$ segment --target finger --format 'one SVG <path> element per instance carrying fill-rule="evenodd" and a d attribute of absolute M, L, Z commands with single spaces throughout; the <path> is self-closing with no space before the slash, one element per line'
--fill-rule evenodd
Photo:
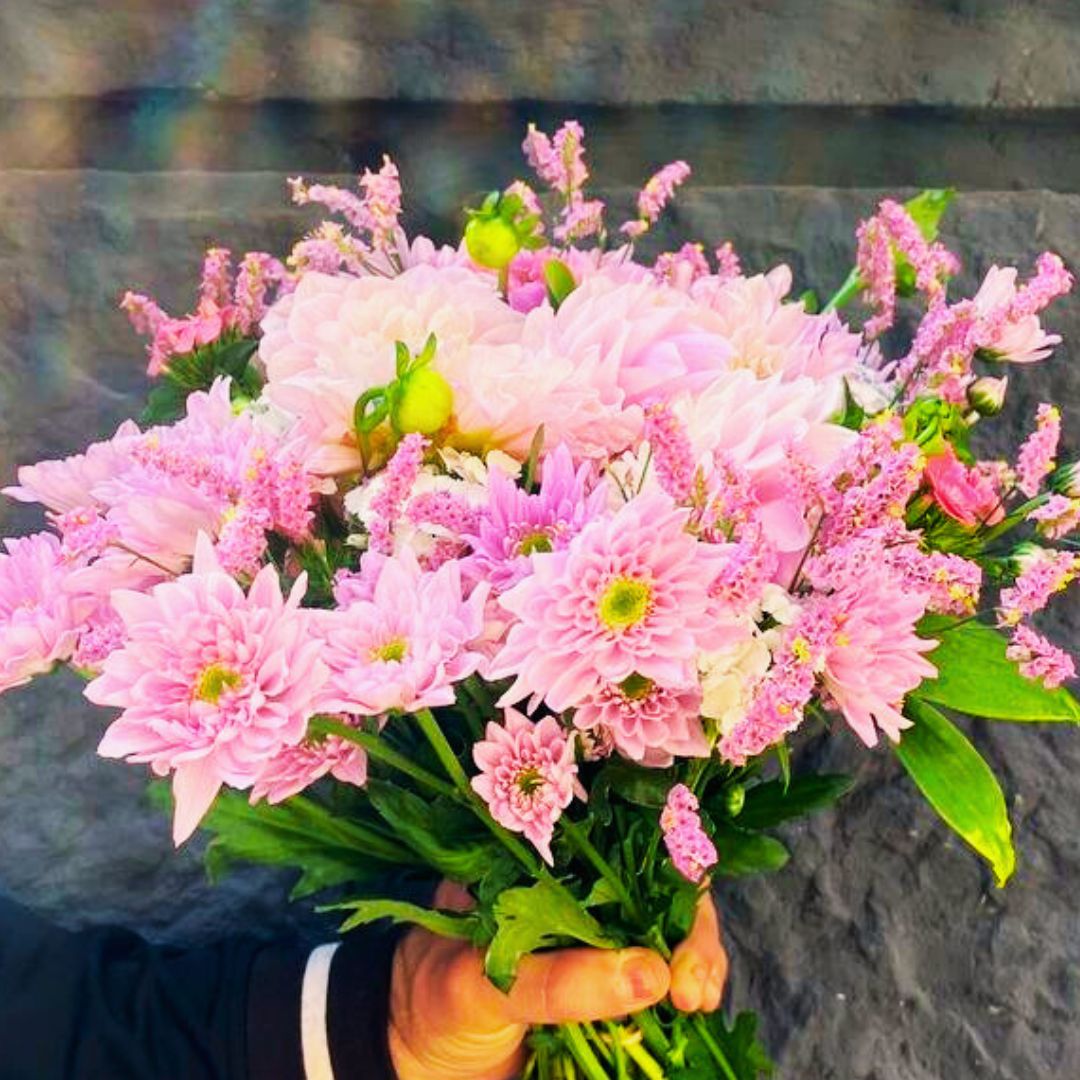
<path fill-rule="evenodd" d="M 568 1022 L 586 1022 L 620 1017 L 656 1004 L 667 995 L 670 985 L 670 972 L 661 957 L 646 948 L 631 948 L 615 951 L 581 948 L 527 956 L 521 961 L 516 981 L 507 999 L 511 1017 L 524 1024 L 556 1024 Z"/>
<path fill-rule="evenodd" d="M 676 1008 L 686 1012 L 715 1009 L 719 1003 L 727 975 L 728 961 L 720 936 L 719 916 L 711 896 L 706 892 L 699 900 L 694 922 L 689 935 L 675 948 L 671 964 L 671 999 Z"/>
<path fill-rule="evenodd" d="M 440 882 L 435 892 L 432 906 L 452 911 L 468 911 L 476 905 L 467 889 L 455 882 L 445 879 Z"/>

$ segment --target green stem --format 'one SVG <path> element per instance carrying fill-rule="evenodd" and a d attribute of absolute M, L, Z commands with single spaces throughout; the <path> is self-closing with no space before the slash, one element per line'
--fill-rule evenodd
<path fill-rule="evenodd" d="M 492 716 L 497 715 L 498 711 L 494 704 L 491 696 L 482 680 L 478 676 L 474 675 L 465 679 L 461 685 L 481 710 L 485 716 Z"/>
<path fill-rule="evenodd" d="M 395 750 L 380 738 L 329 717 L 315 716 L 309 723 L 309 731 L 316 734 L 333 734 L 361 747 L 373 758 L 408 775 L 433 791 L 444 796 L 456 797 L 457 793 L 453 787 L 415 763 L 409 758 Z"/>
<path fill-rule="evenodd" d="M 643 915 L 638 905 L 620 877 L 589 840 L 579 825 L 567 817 L 562 817 L 561 822 L 564 833 L 568 836 L 579 852 L 612 888 L 632 920 L 643 921 Z"/>
<path fill-rule="evenodd" d="M 738 1077 L 719 1044 L 717 1043 L 708 1027 L 706 1017 L 699 1013 L 693 1016 L 691 1021 L 698 1034 L 709 1050 L 716 1062 L 721 1068 L 727 1080 L 738 1080 Z"/>
<path fill-rule="evenodd" d="M 649 1080 L 665 1080 L 666 1074 L 661 1064 L 652 1057 L 641 1043 L 629 1039 L 624 1045 L 625 1050 L 630 1058 L 634 1061 Z"/>
<path fill-rule="evenodd" d="M 613 1051 L 617 1080 L 630 1080 L 630 1075 L 628 1069 L 626 1052 L 623 1042 L 623 1027 L 612 1022 L 607 1022 L 605 1026 L 609 1035 Z"/>
<path fill-rule="evenodd" d="M 571 1023 L 560 1025 L 565 1045 L 577 1063 L 582 1069 L 587 1080 L 609 1080 L 608 1074 L 603 1065 L 592 1049 L 580 1025 Z"/>
<path fill-rule="evenodd" d="M 864 283 L 857 268 L 852 268 L 850 273 L 836 293 L 829 299 L 820 312 L 824 314 L 843 307 L 853 300 L 864 287 Z"/>
<path fill-rule="evenodd" d="M 484 725 L 483 720 L 475 703 L 468 694 L 461 692 L 457 698 L 456 707 L 465 719 L 468 725 L 473 739 L 478 742 L 484 738 Z"/>

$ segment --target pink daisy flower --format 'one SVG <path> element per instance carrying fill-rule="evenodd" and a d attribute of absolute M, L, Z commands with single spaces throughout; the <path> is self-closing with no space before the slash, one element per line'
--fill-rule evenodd
<path fill-rule="evenodd" d="M 506 709 L 504 726 L 493 722 L 487 725 L 486 738 L 473 746 L 474 761 L 481 772 L 470 781 L 474 789 L 487 804 L 494 820 L 511 831 L 521 833 L 531 842 L 550 866 L 553 862 L 551 844 L 555 823 L 574 796 L 577 767 L 574 761 L 574 741 L 551 715 L 535 723 L 514 709 Z"/>
<path fill-rule="evenodd" d="M 560 445 L 544 460 L 542 482 L 538 492 L 530 493 L 518 486 L 514 479 L 497 469 L 489 470 L 489 502 L 482 510 L 474 533 L 465 535 L 473 550 L 466 562 L 466 573 L 490 582 L 496 592 L 503 592 L 532 572 L 532 554 L 563 550 L 588 522 L 598 517 L 605 508 L 608 492 L 604 484 L 597 485 L 589 492 L 592 469 L 586 464 L 575 470 L 571 455 L 564 445 Z"/>
<path fill-rule="evenodd" d="M 302 575 L 285 600 L 275 569 L 266 566 L 256 577 L 248 593 L 221 568 L 208 537 L 199 536 L 192 573 L 156 586 L 149 593 L 115 592 L 111 602 L 124 623 L 127 641 L 105 659 L 103 673 L 84 690 L 90 701 L 124 710 L 105 733 L 98 750 L 104 756 L 149 763 L 158 776 L 172 772 L 175 803 L 173 838 L 178 845 L 192 834 L 222 785 L 250 788 L 270 758 L 302 739 L 328 670 L 318 657 L 324 646 L 311 632 L 311 613 L 299 608 L 307 579 Z"/>
<path fill-rule="evenodd" d="M 27 683 L 35 675 L 49 671 L 55 663 L 70 658 L 87 615 L 86 603 L 72 595 L 66 588 L 72 565 L 63 556 L 59 539 L 50 533 L 5 540 L 6 553 L 0 551 L 0 692 Z"/>
<path fill-rule="evenodd" d="M 665 687 L 635 672 L 617 684 L 607 683 L 600 686 L 575 709 L 573 720 L 576 727 L 584 731 L 600 730 L 624 756 L 645 764 L 660 767 L 670 764 L 674 757 L 708 756 L 710 748 L 700 722 L 702 695 L 700 686 Z"/>
<path fill-rule="evenodd" d="M 370 600 L 358 599 L 343 609 L 319 613 L 318 631 L 323 640 L 323 657 L 332 672 L 320 703 L 321 710 L 374 716 L 393 710 L 410 711 L 454 704 L 454 684 L 476 671 L 482 656 L 471 647 L 483 630 L 487 586 L 481 584 L 464 600 L 459 564 L 451 560 L 432 572 L 422 571 L 414 555 L 406 548 L 396 558 L 383 561 Z"/>
<path fill-rule="evenodd" d="M 272 804 L 281 802 L 301 792 L 326 775 L 330 775 L 338 781 L 362 787 L 367 781 L 367 756 L 363 748 L 335 734 L 320 738 L 308 738 L 293 746 L 287 746 L 267 762 L 252 786 L 250 799 L 253 804 L 263 799 Z"/>
<path fill-rule="evenodd" d="M 609 518 L 589 523 L 566 550 L 535 558 L 533 573 L 499 598 L 499 603 L 517 619 L 492 664 L 490 678 L 515 677 L 502 702 L 509 705 L 533 693 L 557 712 L 581 703 L 604 683 L 619 683 L 634 673 L 667 686 L 690 685 L 695 679 L 694 657 L 698 651 L 723 647 L 730 639 L 734 628 L 723 620 L 721 607 L 709 597 L 709 587 L 722 569 L 728 553 L 718 547 L 699 543 L 686 531 L 687 512 L 675 508 L 669 497 L 656 493 L 635 497 Z"/>

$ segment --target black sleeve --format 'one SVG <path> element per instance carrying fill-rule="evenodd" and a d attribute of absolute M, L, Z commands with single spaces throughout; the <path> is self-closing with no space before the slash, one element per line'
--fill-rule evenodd
<path fill-rule="evenodd" d="M 151 946 L 132 933 L 112 928 L 75 933 L 57 929 L 0 895 L 0 1080 L 303 1080 L 299 1001 L 308 949 L 238 938 L 195 951 Z M 332 964 L 328 1025 L 336 1073 L 350 1080 L 392 1080 L 386 1043 L 389 973 L 394 939 L 352 936 Z"/>

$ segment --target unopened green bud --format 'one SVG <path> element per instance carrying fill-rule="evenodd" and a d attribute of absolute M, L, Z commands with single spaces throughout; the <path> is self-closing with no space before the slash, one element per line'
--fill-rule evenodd
<path fill-rule="evenodd" d="M 1075 499 L 1080 498 L 1080 462 L 1073 462 L 1064 464 L 1054 471 L 1049 480 L 1049 485 L 1052 491 Z"/>
<path fill-rule="evenodd" d="M 499 270 L 509 265 L 521 248 L 519 238 L 513 224 L 500 217 L 475 216 L 469 221 L 465 229 L 464 238 L 470 257 L 479 265 L 490 269 Z"/>
<path fill-rule="evenodd" d="M 746 790 L 743 785 L 737 783 L 727 788 L 724 795 L 726 810 L 731 817 L 737 817 L 742 811 L 744 807 L 746 798 Z"/>
<path fill-rule="evenodd" d="M 992 416 L 998 414 L 1003 407 L 1009 378 L 1005 377 L 984 376 L 975 380 L 969 387 L 967 393 L 969 403 L 974 410 L 982 416 Z"/>
<path fill-rule="evenodd" d="M 1043 546 L 1031 541 L 1023 541 L 1013 550 L 1010 556 L 1010 562 L 1015 573 L 1019 574 L 1045 558 L 1046 550 Z"/>
<path fill-rule="evenodd" d="M 411 373 L 403 380 L 391 410 L 391 421 L 395 429 L 402 434 L 417 433 L 430 436 L 442 429 L 450 419 L 453 406 L 453 390 L 442 374 L 427 365 Z"/>

